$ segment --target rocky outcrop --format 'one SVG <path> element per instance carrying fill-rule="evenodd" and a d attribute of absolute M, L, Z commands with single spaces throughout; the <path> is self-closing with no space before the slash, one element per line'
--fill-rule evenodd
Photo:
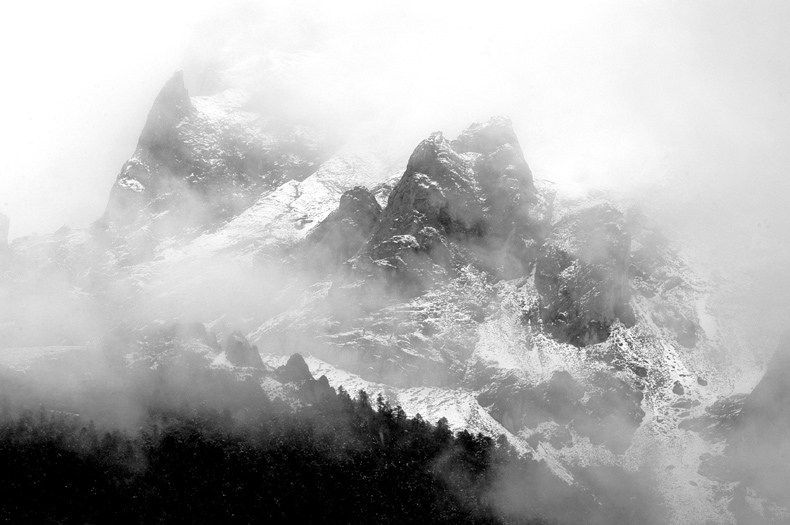
<path fill-rule="evenodd" d="M 556 448 L 574 445 L 569 430 L 588 438 L 592 444 L 605 446 L 616 454 L 623 454 L 630 444 L 633 433 L 640 425 L 645 414 L 641 407 L 643 393 L 610 373 L 600 371 L 593 375 L 587 388 L 565 371 L 555 371 L 550 379 L 533 386 L 525 385 L 512 375 L 484 389 L 477 398 L 480 404 L 486 407 L 490 414 L 512 432 L 517 432 L 525 427 L 534 428 L 545 422 L 552 422 L 560 426 L 549 436 L 535 435 L 534 441 L 548 441 Z"/>
<path fill-rule="evenodd" d="M 263 193 L 291 180 L 302 180 L 314 172 L 330 152 L 328 135 L 301 125 L 240 111 L 233 111 L 234 107 L 221 96 L 189 98 L 181 72 L 177 72 L 163 87 L 153 105 L 133 156 L 125 163 L 112 189 L 104 216 L 97 223 L 100 229 L 114 231 L 117 237 L 125 238 L 129 229 L 135 231 L 146 227 L 156 238 L 189 232 L 199 233 L 204 229 L 218 226 L 248 208 Z"/>
<path fill-rule="evenodd" d="M 227 358 L 232 364 L 239 366 L 263 368 L 264 365 L 256 345 L 251 345 L 243 335 L 237 331 L 228 335 L 225 342 L 225 350 Z"/>
<path fill-rule="evenodd" d="M 277 368 L 277 379 L 285 383 L 303 381 L 314 379 L 303 357 L 298 353 L 294 353 L 289 358 L 285 365 Z"/>
<path fill-rule="evenodd" d="M 404 175 L 389 196 L 386 208 L 367 246 L 366 252 L 357 260 L 356 267 L 366 270 L 377 268 L 392 276 L 406 277 L 414 284 L 430 281 L 433 274 L 440 274 L 450 267 L 451 257 L 448 235 L 458 236 L 472 231 L 482 219 L 482 208 L 476 197 L 476 184 L 471 175 L 468 163 L 450 147 L 449 143 L 438 131 L 419 144 L 409 160 Z"/>
<path fill-rule="evenodd" d="M 184 122 L 195 110 L 184 85 L 182 72 L 178 71 L 166 83 L 156 98 L 150 111 L 133 157 L 125 164 L 112 189 L 103 221 L 121 227 L 131 225 L 150 214 L 145 214 L 151 204 L 159 201 L 158 209 L 166 199 L 169 206 L 181 198 L 188 185 L 184 183 L 191 172 L 192 155 L 182 128 Z"/>
<path fill-rule="evenodd" d="M 292 383 L 296 385 L 298 398 L 304 403 L 311 404 L 318 402 L 336 395 L 335 391 L 330 385 L 327 378 L 324 374 L 317 380 L 314 379 L 304 358 L 298 353 L 294 353 L 289 358 L 285 365 L 278 367 L 276 371 L 276 376 L 277 380 L 283 383 Z"/>
<path fill-rule="evenodd" d="M 785 332 L 769 364 L 763 378 L 745 400 L 734 435 L 730 440 L 726 453 L 731 459 L 734 473 L 760 494 L 777 501 L 784 505 L 790 505 L 790 332 Z"/>
<path fill-rule="evenodd" d="M 336 395 L 336 393 L 329 383 L 328 379 L 324 374 L 317 380 L 311 379 L 304 382 L 298 391 L 300 400 L 308 404 L 316 403 L 332 397 Z"/>
<path fill-rule="evenodd" d="M 180 153 L 179 149 L 186 146 L 180 141 L 177 126 L 195 109 L 190 100 L 188 92 L 184 84 L 182 71 L 177 71 L 165 84 L 157 96 L 149 113 L 146 123 L 139 139 L 139 146 L 147 148 L 154 156 L 163 161 L 172 156 L 175 162 Z"/>
<path fill-rule="evenodd" d="M 784 333 L 769 363 L 764 376 L 747 398 L 743 408 L 741 418 L 743 426 L 758 429 L 760 434 L 767 439 L 790 440 L 790 331 Z"/>
<path fill-rule="evenodd" d="M 381 214 L 381 208 L 372 193 L 363 187 L 357 186 L 345 192 L 341 196 L 338 208 L 319 224 L 294 251 L 294 257 L 302 264 L 310 268 L 325 270 L 344 263 L 357 253 L 369 238 Z"/>
<path fill-rule="evenodd" d="M 686 348 L 695 348 L 704 334 L 698 322 L 696 310 L 685 305 L 672 304 L 671 295 L 682 294 L 689 286 L 682 273 L 677 270 L 683 267 L 667 238 L 654 228 L 644 226 L 642 217 L 631 217 L 630 224 L 632 235 L 629 277 L 634 293 L 640 295 L 652 303 L 651 317 L 654 323 L 667 330 L 667 335 L 673 337 L 678 344 Z"/>
<path fill-rule="evenodd" d="M 502 117 L 496 117 L 485 123 L 472 125 L 451 144 L 456 151 L 480 155 L 474 161 L 474 170 L 481 192 L 485 214 L 484 231 L 476 255 L 505 278 L 517 277 L 528 272 L 537 254 L 537 249 L 548 233 L 550 222 L 550 215 L 538 209 L 538 199 L 531 171 L 526 162 L 510 121 Z"/>
<path fill-rule="evenodd" d="M 545 215 L 537 214 L 534 221 L 530 209 L 536 201 L 533 179 L 509 120 L 495 117 L 489 123 L 472 125 L 451 143 L 438 131 L 419 144 L 412 154 L 402 177 L 389 196 L 386 208 L 364 252 L 356 261 L 356 267 L 364 271 L 379 270 L 389 275 L 404 277 L 412 283 L 424 283 L 452 271 L 454 263 L 471 262 L 502 277 L 525 275 L 531 266 L 546 230 Z"/>
<path fill-rule="evenodd" d="M 714 481 L 728 483 L 736 488 L 728 509 L 737 517 L 738 523 L 787 523 L 787 508 L 790 504 L 790 406 L 790 331 L 782 336 L 764 376 L 750 394 L 721 398 L 707 408 L 704 416 L 681 422 L 681 428 L 696 432 L 712 443 L 726 440 L 727 445 L 723 454 L 703 453 L 699 470 L 700 474 Z M 775 515 L 776 505 L 785 508 Z"/>
<path fill-rule="evenodd" d="M 629 307 L 630 289 L 628 280 L 629 251 L 631 239 L 622 214 L 609 204 L 598 204 L 571 213 L 555 225 L 545 244 L 541 247 L 536 266 L 535 283 L 541 299 L 541 316 L 546 328 L 556 339 L 579 346 L 584 346 L 607 340 L 611 326 L 617 319 L 628 325 L 634 324 L 633 314 Z"/>
<path fill-rule="evenodd" d="M 208 332 L 202 323 L 174 323 L 171 328 L 172 333 L 174 338 L 182 341 L 197 340 L 209 347 L 218 350 L 219 346 L 217 342 L 215 334 L 212 332 Z"/>

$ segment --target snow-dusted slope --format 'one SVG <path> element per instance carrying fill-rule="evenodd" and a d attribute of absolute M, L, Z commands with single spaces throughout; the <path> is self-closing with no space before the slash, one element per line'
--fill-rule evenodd
<path fill-rule="evenodd" d="M 239 329 L 259 348 L 266 366 L 259 370 L 234 365 L 216 342 L 190 342 L 178 348 L 199 356 L 205 366 L 257 378 L 270 397 L 300 404 L 294 389 L 278 379 L 277 371 L 295 351 L 304 354 L 311 373 L 353 393 L 362 388 L 432 422 L 446 417 L 450 428 L 505 436 L 519 451 L 545 460 L 559 477 L 573 484 L 572 466 L 615 465 L 652 476 L 671 510 L 672 524 L 735 523 L 729 504 L 736 488 L 701 469 L 703 454 L 719 455 L 724 447 L 689 423 L 705 416 L 718 399 L 752 390 L 763 372 L 742 340 L 736 320 L 719 306 L 722 280 L 697 267 L 630 204 L 606 196 L 581 193 L 533 178 L 506 118 L 471 127 L 455 142 L 434 133 L 396 170 L 378 147 L 376 133 L 359 133 L 329 154 L 323 134 L 303 126 L 285 126 L 252 111 L 244 90 L 228 89 L 210 96 L 190 97 L 177 81 L 159 96 L 136 152 L 119 174 L 106 216 L 93 228 L 15 241 L 0 287 L 5 296 L 26 298 L 0 311 L 0 334 L 44 333 L 50 340 L 10 338 L 1 342 L 0 361 L 22 369 L 30 362 L 81 351 L 74 346 L 116 327 L 162 327 L 175 320 L 202 322 L 221 339 Z M 312 261 L 313 274 L 302 275 L 299 258 L 307 236 L 338 207 L 342 194 L 364 185 L 385 208 L 366 244 L 343 266 Z M 589 216 L 589 210 L 605 210 L 603 228 L 557 228 Z M 126 356 L 129 365 L 154 366 L 167 356 L 146 354 L 147 347 Z M 52 315 L 39 326 L 23 314 L 44 304 Z M 584 337 L 565 337 L 557 328 L 575 317 Z M 196 220 L 191 214 L 197 189 L 208 195 Z M 550 296 L 544 283 L 561 282 L 568 296 Z M 580 274 L 598 279 L 593 287 L 572 286 Z M 618 235 L 588 241 L 611 225 Z M 614 264 L 604 256 L 617 247 Z M 602 277 L 594 271 L 603 267 L 612 274 Z M 104 322 L 82 327 L 87 318 Z M 558 248 L 546 256 L 545 243 Z"/>
<path fill-rule="evenodd" d="M 364 151 L 354 151 L 354 147 L 348 147 L 325 161 L 317 171 L 303 181 L 288 181 L 271 192 L 264 195 L 238 216 L 217 230 L 204 234 L 188 245 L 163 250 L 160 255 L 164 259 L 173 259 L 211 257 L 219 253 L 233 252 L 234 257 L 252 262 L 251 258 L 259 254 L 281 256 L 283 251 L 302 239 L 322 220 L 337 207 L 342 193 L 356 186 L 374 187 L 383 182 L 391 175 L 383 165 Z"/>
<path fill-rule="evenodd" d="M 613 465 L 651 473 L 670 506 L 673 523 L 735 522 L 728 508 L 733 489 L 699 473 L 702 453 L 719 453 L 722 446 L 709 442 L 680 423 L 702 416 L 717 399 L 751 389 L 762 372 L 748 350 L 728 338 L 713 308 L 717 287 L 700 276 L 669 241 L 656 248 L 650 274 L 631 273 L 633 324 L 630 328 L 616 322 L 607 341 L 582 347 L 556 341 L 543 330 L 538 311 L 540 300 L 532 275 L 496 283 L 471 267 L 450 282 L 414 298 L 389 304 L 357 316 L 350 322 L 338 322 L 332 311 L 329 283 L 316 285 L 287 311 L 266 321 L 251 336 L 266 351 L 307 351 L 319 356 L 308 360 L 315 369 L 346 389 L 379 392 L 408 411 L 434 418 L 443 415 L 454 424 L 493 434 L 502 433 L 522 448 L 561 465 Z M 539 422 L 522 413 L 541 404 L 534 400 L 558 372 L 569 374 L 583 394 L 570 409 L 591 420 L 583 424 L 559 418 L 549 410 Z M 633 226 L 636 241 L 632 246 L 634 261 L 640 262 L 651 229 L 639 224 Z M 564 199 L 557 187 L 559 214 L 600 201 L 600 197 Z M 600 403 L 619 405 L 609 413 Z M 633 213 L 626 204 L 617 204 L 625 214 Z"/>

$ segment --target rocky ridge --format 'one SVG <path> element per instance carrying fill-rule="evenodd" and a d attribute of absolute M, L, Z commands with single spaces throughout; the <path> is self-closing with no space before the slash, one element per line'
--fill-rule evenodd
<path fill-rule="evenodd" d="M 313 173 L 330 154 L 332 141 L 324 131 L 301 124 L 288 124 L 244 110 L 244 103 L 233 90 L 215 95 L 191 98 L 185 88 L 182 73 L 178 71 L 165 85 L 155 100 L 133 156 L 124 165 L 112 189 L 106 211 L 95 227 L 108 232 L 114 242 L 120 242 L 144 232 L 148 235 L 148 252 L 137 250 L 137 262 L 150 258 L 152 245 L 159 239 L 176 234 L 183 238 L 186 231 L 192 230 L 196 233 L 219 226 L 249 207 L 261 195 L 289 181 L 301 181 Z"/>
<path fill-rule="evenodd" d="M 471 261 L 498 276 L 522 276 L 534 263 L 536 247 L 542 242 L 547 226 L 548 213 L 541 209 L 531 212 L 537 202 L 532 176 L 509 121 L 503 118 L 494 118 L 488 123 L 472 126 L 451 143 L 438 132 L 421 142 L 411 155 L 404 174 L 389 195 L 386 208 L 365 249 L 354 263 L 358 270 L 370 273 L 374 269 L 395 274 L 417 287 L 447 272 L 464 261 Z"/>
<path fill-rule="evenodd" d="M 157 98 L 135 153 L 116 180 L 105 215 L 92 230 L 60 230 L 54 234 L 12 242 L 10 275 L 2 290 L 94 314 L 100 307 L 114 325 L 155 327 L 179 315 L 206 323 L 185 335 L 167 330 L 124 353 L 128 366 L 156 366 L 170 355 L 199 355 L 199 364 L 257 381 L 270 397 L 293 403 L 311 402 L 333 386 L 383 393 L 406 410 L 434 420 L 450 413 L 452 426 L 503 435 L 523 453 L 544 459 L 561 478 L 573 484 L 572 466 L 592 464 L 654 469 L 659 489 L 673 508 L 673 523 L 735 523 L 739 515 L 728 507 L 736 489 L 704 468 L 701 456 L 722 448 L 683 422 L 706 416 L 754 374 L 755 366 L 728 337 L 727 329 L 714 315 L 715 286 L 695 273 L 676 248 L 629 205 L 597 196 L 567 197 L 562 187 L 533 178 L 510 122 L 502 117 L 471 126 L 452 141 L 437 132 L 417 145 L 400 177 L 357 142 L 332 151 L 321 136 L 247 112 L 232 91 L 190 98 L 177 74 Z M 2 346 L 51 345 L 89 333 L 73 319 L 52 338 L 33 341 L 17 335 Z M 17 334 L 35 333 L 35 320 L 20 317 L 19 310 L 4 312 L 0 327 L 13 325 Z M 310 383 L 301 395 L 292 391 L 293 381 Z M 306 376 L 307 367 L 324 375 L 319 381 Z M 309 278 L 291 269 L 310 267 Z"/>

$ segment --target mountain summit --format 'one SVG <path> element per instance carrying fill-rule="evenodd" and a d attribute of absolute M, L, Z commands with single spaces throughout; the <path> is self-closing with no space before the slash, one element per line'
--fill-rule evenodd
<path fill-rule="evenodd" d="M 190 97 L 184 84 L 183 75 L 179 70 L 164 86 L 156 98 L 133 155 L 124 165 L 111 191 L 109 202 L 100 223 L 118 233 L 119 239 L 145 229 L 156 239 L 188 232 L 197 233 L 223 224 L 250 206 L 261 195 L 291 180 L 301 180 L 313 173 L 326 158 L 330 148 L 325 132 L 300 124 L 286 123 L 247 111 L 232 90 L 212 96 Z"/>
<path fill-rule="evenodd" d="M 581 193 L 533 176 L 510 121 L 502 116 L 471 125 L 452 140 L 437 131 L 407 150 L 383 160 L 368 130 L 340 135 L 313 122 L 258 113 L 251 97 L 231 86 L 207 96 L 189 96 L 181 73 L 174 74 L 156 98 L 135 150 L 116 178 L 104 215 L 90 228 L 16 240 L 9 246 L 0 293 L 16 302 L 0 302 L 0 357 L 22 370 L 32 360 L 104 350 L 101 359 L 123 368 L 183 380 L 182 371 L 230 376 L 233 390 L 264 392 L 269 400 L 300 407 L 332 398 L 332 387 L 381 395 L 382 418 L 393 405 L 437 424 L 437 433 L 463 430 L 499 439 L 524 456 L 543 462 L 557 483 L 589 489 L 612 480 L 606 473 L 629 472 L 652 481 L 676 524 L 736 523 L 742 511 L 729 507 L 734 500 L 766 510 L 760 519 L 785 516 L 780 498 L 749 474 L 734 478 L 716 465 L 734 465 L 726 451 L 736 450 L 735 420 L 757 431 L 787 422 L 766 407 L 787 396 L 782 386 L 787 360 L 782 352 L 746 402 L 742 391 L 755 385 L 762 370 L 740 338 L 737 321 L 716 303 L 721 282 L 707 277 L 630 202 L 601 192 Z M 386 120 L 376 131 L 386 137 Z M 6 240 L 0 215 L 0 243 Z"/>

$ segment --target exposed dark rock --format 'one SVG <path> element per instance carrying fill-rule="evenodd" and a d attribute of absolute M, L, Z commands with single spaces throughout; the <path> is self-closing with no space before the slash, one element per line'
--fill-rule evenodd
<path fill-rule="evenodd" d="M 477 188 L 468 162 L 452 149 L 441 133 L 435 133 L 419 144 L 409 159 L 405 173 L 389 196 L 387 205 L 365 253 L 356 265 L 364 269 L 366 259 L 371 264 L 401 275 L 408 273 L 414 278 L 427 279 L 434 270 L 433 266 L 437 264 L 439 272 L 449 265 L 449 242 L 447 237 L 451 235 L 463 235 L 479 228 L 483 217 L 482 207 L 477 198 Z"/>
<path fill-rule="evenodd" d="M 738 483 L 741 488 L 782 506 L 790 505 L 790 408 L 790 332 L 786 332 L 782 337 L 763 378 L 748 396 L 739 395 L 718 400 L 708 409 L 705 416 L 682 422 L 680 428 L 696 431 L 711 442 L 726 439 L 727 445 L 723 456 L 704 456 L 699 472 L 712 478 L 731 483 Z M 749 522 L 777 523 L 770 520 L 763 521 L 759 516 L 750 514 Z M 748 507 L 745 501 L 740 501 L 740 512 Z"/>
<path fill-rule="evenodd" d="M 299 262 L 308 266 L 324 270 L 343 263 L 356 254 L 369 238 L 381 214 L 381 208 L 372 193 L 363 187 L 356 187 L 345 192 L 341 197 L 338 209 L 334 211 L 316 227 L 294 251 L 294 256 Z"/>
<path fill-rule="evenodd" d="M 148 229 L 157 239 L 177 234 L 184 238 L 187 232 L 194 234 L 220 225 L 250 206 L 264 192 L 273 189 L 290 180 L 302 180 L 315 171 L 323 159 L 329 155 L 332 142 L 326 134 L 315 132 L 303 125 L 271 118 L 258 120 L 253 126 L 243 119 L 222 113 L 208 115 L 193 104 L 184 85 L 182 73 L 177 72 L 165 85 L 155 100 L 133 156 L 125 163 L 112 189 L 106 210 L 96 227 L 108 233 L 122 244 L 129 230 Z"/>
<path fill-rule="evenodd" d="M 782 337 L 778 346 L 768 365 L 765 375 L 746 399 L 741 417 L 744 427 L 753 427 L 764 439 L 771 439 L 779 441 L 790 440 L 790 332 L 786 332 Z"/>
<path fill-rule="evenodd" d="M 483 154 L 487 154 L 495 151 L 503 146 L 513 146 L 518 147 L 518 141 L 511 122 L 507 117 L 497 116 L 491 118 L 488 122 L 482 123 L 474 123 L 461 133 L 451 144 L 453 149 L 461 153 L 471 152 Z M 531 183 L 531 172 L 530 174 L 530 185 Z"/>
<path fill-rule="evenodd" d="M 139 139 L 139 144 L 150 149 L 157 156 L 174 154 L 178 152 L 172 149 L 179 145 L 177 126 L 194 108 L 184 83 L 182 71 L 176 71 L 172 78 L 167 81 L 157 96 L 149 113 L 146 123 Z"/>
<path fill-rule="evenodd" d="M 679 344 L 687 348 L 694 348 L 698 342 L 699 338 L 697 332 L 697 326 L 693 321 L 685 320 L 679 327 L 676 339 Z"/>
<path fill-rule="evenodd" d="M 655 276 L 656 271 L 668 262 L 666 258 L 666 251 L 668 247 L 668 241 L 665 236 L 656 230 L 644 229 L 638 229 L 633 236 L 630 252 L 630 258 L 629 273 L 631 277 L 639 278 L 644 280 L 648 280 Z"/>
<path fill-rule="evenodd" d="M 524 274 L 535 259 L 537 247 L 546 237 L 550 221 L 540 220 L 533 210 L 537 200 L 532 174 L 528 166 L 510 121 L 502 117 L 496 117 L 485 123 L 472 125 L 451 144 L 456 151 L 465 153 L 469 152 L 479 154 L 474 163 L 476 179 L 481 191 L 486 219 L 484 237 L 479 250 L 490 254 L 478 256 L 505 277 L 516 277 Z"/>
<path fill-rule="evenodd" d="M 330 385 L 326 376 L 323 375 L 317 380 L 312 379 L 312 376 L 303 383 L 299 389 L 298 394 L 300 399 L 304 402 L 310 404 L 316 403 L 333 396 L 337 393 L 335 391 Z"/>
<path fill-rule="evenodd" d="M 734 470 L 738 478 L 746 480 L 747 484 L 759 494 L 770 498 L 784 505 L 790 504 L 790 330 L 781 337 L 778 346 L 767 367 L 765 375 L 745 400 L 737 425 L 737 429 L 729 439 L 726 454 L 731 457 Z"/>
<path fill-rule="evenodd" d="M 277 375 L 280 380 L 284 382 L 294 382 L 312 380 L 313 378 L 308 366 L 301 355 L 298 353 L 294 353 L 289 358 L 286 364 L 277 369 Z"/>
<path fill-rule="evenodd" d="M 225 350 L 228 360 L 233 364 L 239 366 L 263 368 L 264 364 L 258 350 L 257 346 L 251 345 L 244 336 L 240 332 L 236 331 L 228 335 L 225 342 Z"/>
<path fill-rule="evenodd" d="M 698 384 L 701 386 L 707 386 L 708 382 L 708 381 L 698 376 L 697 379 Z"/>
<path fill-rule="evenodd" d="M 581 401 L 585 396 L 585 389 L 567 372 L 559 371 L 554 373 L 550 380 L 531 387 L 523 384 L 514 376 L 508 376 L 497 384 L 483 390 L 478 397 L 480 404 L 487 407 L 490 414 L 512 432 L 525 426 L 534 427 L 545 421 L 554 421 L 564 428 L 568 427 L 589 438 L 593 444 L 602 444 L 617 454 L 623 453 L 630 445 L 631 437 L 645 415 L 641 407 L 643 394 L 626 383 L 606 373 L 597 373 L 593 379 L 594 389 L 587 393 L 587 401 Z M 552 444 L 564 443 L 568 440 L 560 435 Z"/>
<path fill-rule="evenodd" d="M 488 406 L 490 414 L 513 432 L 523 425 L 533 427 L 543 421 L 553 420 L 561 424 L 565 424 L 571 421 L 581 409 L 579 402 L 585 391 L 568 372 L 556 371 L 550 380 L 532 387 L 524 386 L 512 375 L 486 389 L 477 398 L 482 406 Z"/>
<path fill-rule="evenodd" d="M 172 326 L 172 330 L 175 338 L 185 341 L 192 339 L 198 340 L 210 347 L 219 350 L 219 346 L 217 342 L 216 337 L 212 332 L 208 332 L 202 323 L 194 322 L 196 323 L 174 323 Z"/>
<path fill-rule="evenodd" d="M 193 367 L 202 368 L 208 365 L 208 356 L 221 350 L 214 333 L 207 331 L 202 323 L 190 323 L 177 322 L 163 326 L 120 324 L 111 333 L 106 335 L 102 343 L 105 357 L 112 363 L 124 366 L 129 353 L 144 358 L 137 363 L 145 363 L 145 366 L 182 367 Z"/>
<path fill-rule="evenodd" d="M 623 454 L 630 444 L 633 433 L 641 423 L 645 414 L 641 407 L 643 396 L 642 392 L 623 381 L 607 373 L 597 372 L 594 376 L 593 382 L 598 390 L 589 396 L 585 406 L 589 413 L 589 417 L 578 422 L 574 422 L 574 426 L 580 434 L 588 436 L 593 444 L 603 444 L 615 453 Z"/>
<path fill-rule="evenodd" d="M 707 407 L 705 415 L 695 418 L 689 419 L 680 423 L 679 428 L 698 432 L 703 437 L 709 441 L 721 441 L 727 438 L 736 427 L 746 398 L 743 394 L 736 395 L 717 399 L 711 406 Z"/>
<path fill-rule="evenodd" d="M 391 192 L 385 209 L 364 252 L 355 262 L 355 268 L 365 273 L 375 273 L 376 269 L 388 276 L 405 277 L 408 282 L 420 284 L 451 271 L 454 261 L 459 258 L 472 262 L 503 277 L 513 277 L 526 274 L 534 261 L 538 246 L 545 236 L 548 220 L 546 210 L 531 216 L 531 206 L 536 202 L 534 182 L 509 120 L 495 117 L 489 123 L 472 125 L 450 144 L 439 131 L 421 142 L 410 157 L 404 175 Z"/>
<path fill-rule="evenodd" d="M 553 229 L 538 255 L 535 279 L 536 287 L 541 297 L 541 316 L 548 331 L 556 338 L 581 347 L 608 339 L 611 325 L 618 319 L 628 326 L 635 321 L 628 302 L 631 296 L 627 273 L 629 257 L 630 237 L 622 214 L 607 204 L 598 204 L 578 211 L 562 219 Z"/>
<path fill-rule="evenodd" d="M 318 380 L 314 379 L 303 357 L 298 353 L 294 353 L 289 358 L 285 365 L 278 367 L 275 374 L 276 379 L 282 383 L 293 384 L 299 400 L 307 404 L 313 404 L 336 395 L 335 391 L 330 385 L 326 376 L 322 375 Z"/>
<path fill-rule="evenodd" d="M 673 386 L 673 393 L 680 396 L 684 395 L 685 391 L 684 387 L 683 386 L 680 382 L 681 381 L 675 381 L 674 385 Z"/>
<path fill-rule="evenodd" d="M 155 100 L 139 139 L 136 153 L 124 166 L 111 192 L 110 199 L 102 222 L 123 226 L 128 226 L 138 219 L 151 202 L 157 202 L 160 192 L 171 202 L 187 188 L 184 180 L 190 171 L 190 160 L 193 156 L 179 126 L 194 110 L 184 85 L 182 72 L 178 71 L 165 84 Z"/>
<path fill-rule="evenodd" d="M 664 301 L 657 300 L 652 303 L 654 307 L 651 316 L 654 322 L 659 326 L 666 328 L 675 333 L 675 340 L 682 346 L 689 348 L 694 348 L 698 342 L 701 329 L 689 316 L 694 314 L 688 312 L 685 314 L 676 306 Z"/>

